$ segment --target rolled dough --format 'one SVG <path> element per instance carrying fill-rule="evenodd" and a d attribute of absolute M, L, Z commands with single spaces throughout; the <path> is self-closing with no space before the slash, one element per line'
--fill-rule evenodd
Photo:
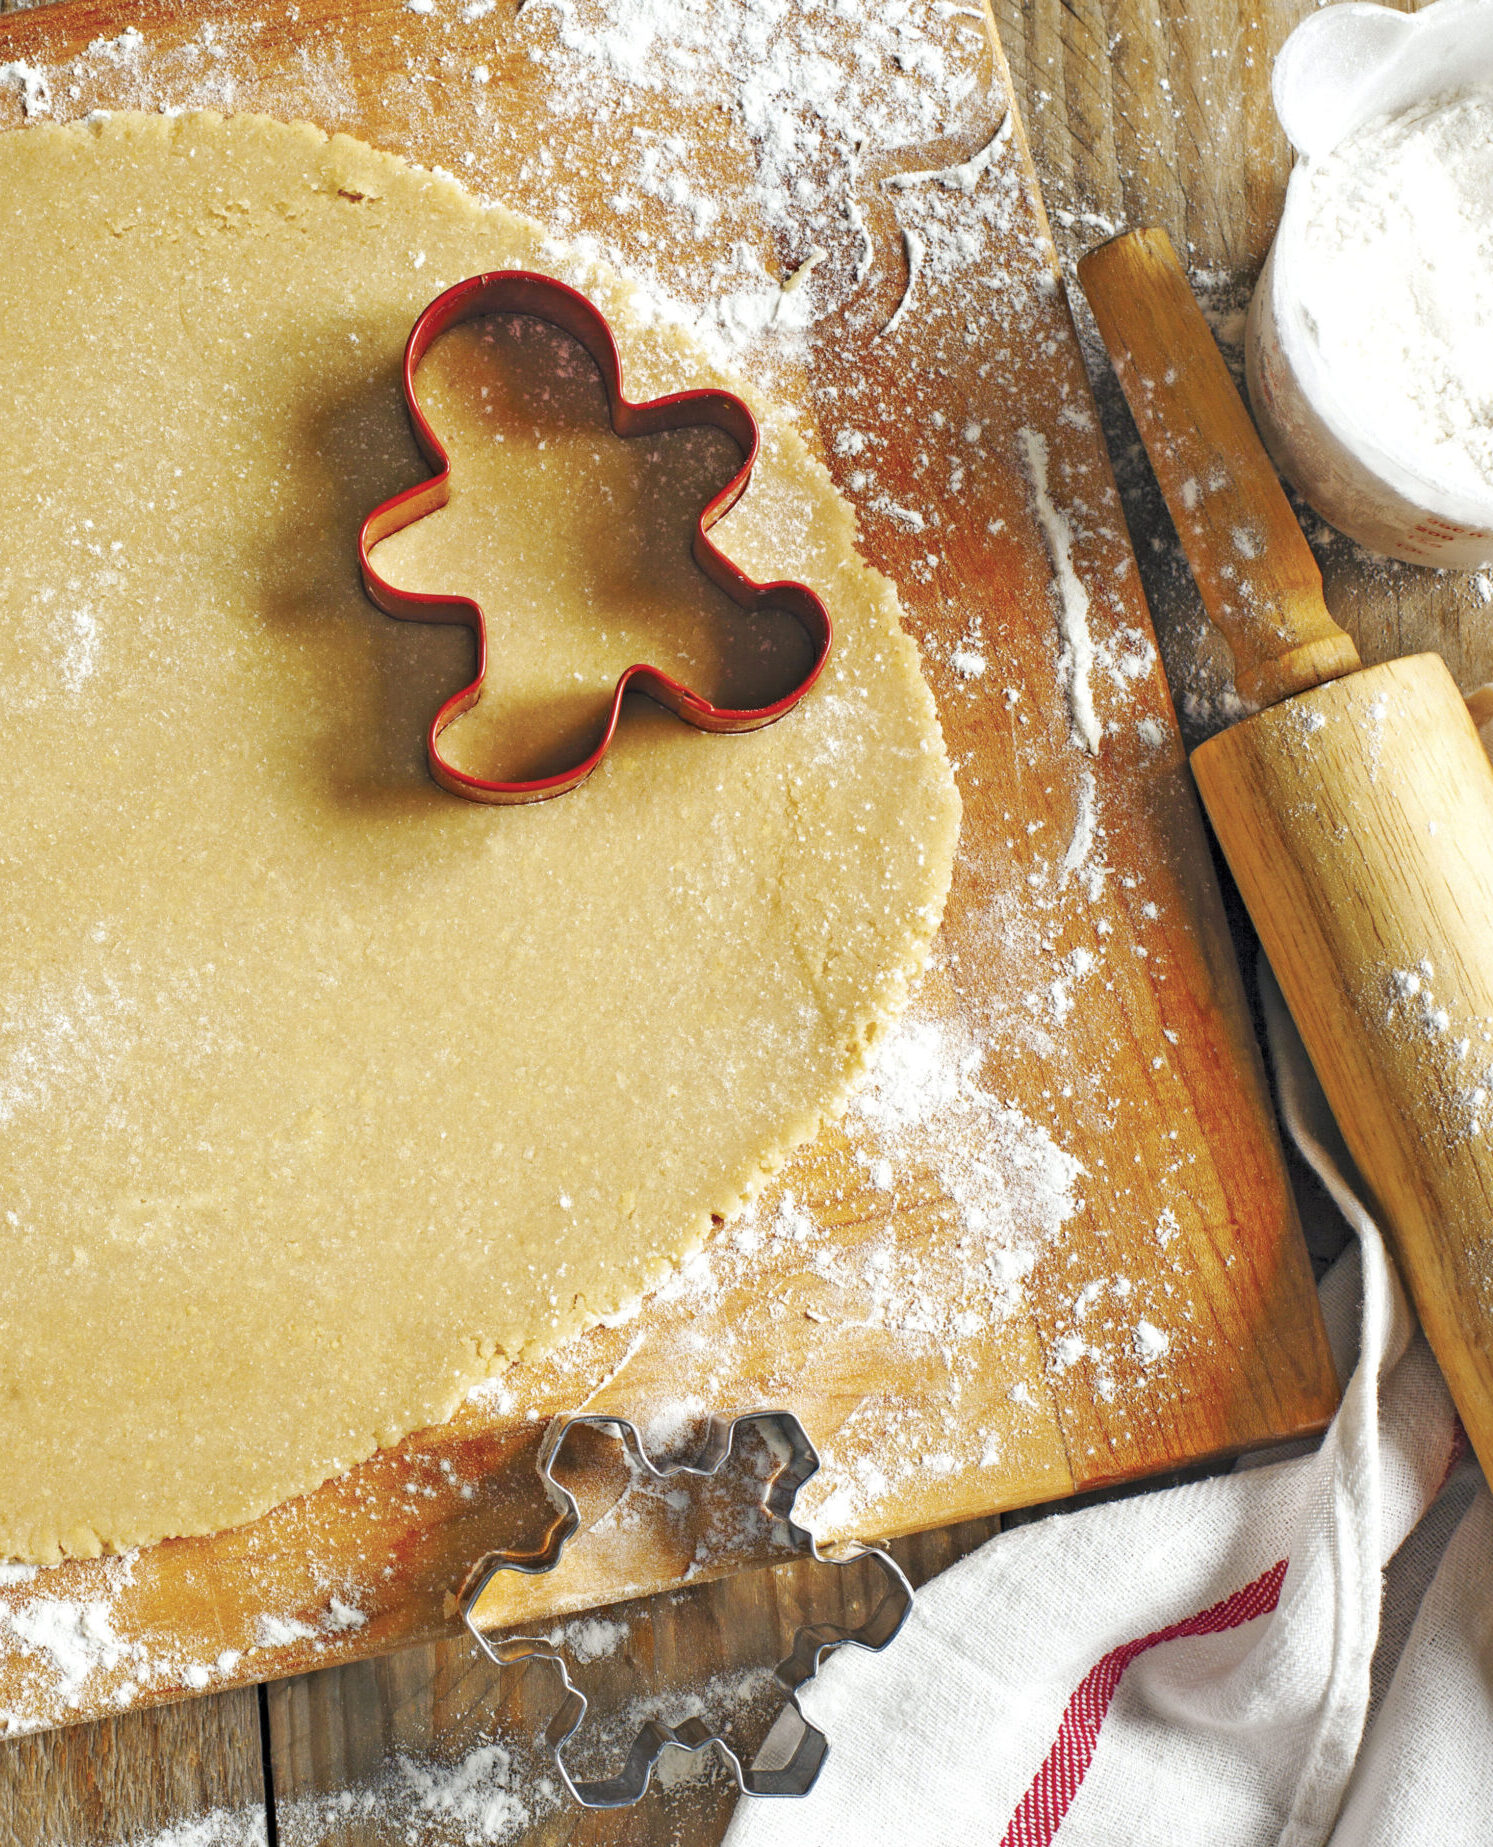
<path fill-rule="evenodd" d="M 552 247 L 535 224 L 351 140 L 253 117 L 128 117 L 0 135 L 0 738 L 0 836 L 8 927 L 0 935 L 0 1553 L 42 1561 L 238 1524 L 452 1410 L 472 1383 L 559 1342 L 653 1286 L 841 1103 L 935 931 L 949 879 L 959 808 L 933 708 L 889 585 L 855 555 L 852 516 L 783 418 L 764 408 L 764 457 L 749 496 L 715 535 L 753 574 L 804 577 L 830 605 L 838 644 L 821 684 L 786 721 L 745 738 L 705 737 L 643 702 L 584 788 L 540 807 L 492 810 L 442 794 L 425 775 L 422 731 L 439 701 L 471 676 L 470 636 L 388 620 L 361 596 L 353 540 L 364 513 L 422 473 L 396 383 L 403 336 L 423 303 L 464 275 L 513 264 L 564 273 L 614 318 L 632 396 L 724 380 L 682 335 L 649 325 L 621 282 Z M 717 435 L 674 437 L 642 467 L 595 417 L 600 390 L 561 340 L 529 323 L 492 321 L 454 335 L 428 359 L 428 402 L 458 461 L 452 506 L 382 547 L 380 567 L 422 588 L 479 593 L 493 618 L 494 693 L 446 741 L 489 768 L 561 748 L 629 657 L 686 667 L 702 690 L 767 689 L 793 671 L 796 630 L 734 616 L 684 566 L 687 520 L 732 456 Z"/>

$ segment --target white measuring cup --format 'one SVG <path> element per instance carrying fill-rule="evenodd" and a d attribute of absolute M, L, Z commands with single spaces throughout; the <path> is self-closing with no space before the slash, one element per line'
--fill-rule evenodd
<path fill-rule="evenodd" d="M 1299 165 L 1288 188 L 1281 222 L 1251 302 L 1246 335 L 1246 372 L 1254 416 L 1275 464 L 1325 520 L 1369 548 L 1407 561 L 1445 568 L 1477 569 L 1493 563 L 1493 497 L 1451 492 L 1418 476 L 1378 443 L 1327 375 L 1304 323 L 1301 298 L 1294 284 L 1305 201 Z M 1272 88 L 1277 117 L 1300 158 L 1320 159 L 1365 123 L 1436 97 L 1493 80 L 1493 0 L 1438 0 L 1417 14 L 1406 15 L 1375 4 L 1338 3 L 1306 19 L 1288 38 L 1276 62 Z"/>

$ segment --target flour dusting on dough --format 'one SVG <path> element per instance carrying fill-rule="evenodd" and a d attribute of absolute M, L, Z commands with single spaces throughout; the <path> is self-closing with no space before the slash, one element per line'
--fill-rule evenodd
<path fill-rule="evenodd" d="M 890 1336 L 887 1391 L 858 1408 L 826 1454 L 814 1522 L 838 1532 L 873 1531 L 920 1468 L 986 1467 L 1050 1414 L 1047 1366 L 1062 1359 L 1137 1394 L 1166 1389 L 1164 1364 L 1144 1365 L 1132 1342 L 1140 1311 L 1179 1348 L 1188 1340 L 1186 1290 L 1137 1302 L 1114 1276 L 1075 1275 L 1048 1350 L 1023 1344 L 1031 1319 L 1065 1276 L 1086 1191 L 1123 1191 L 1126 1175 L 1078 1170 L 1057 1128 L 1002 1100 L 1001 1072 L 1015 1060 L 1045 1060 L 1053 1091 L 1102 1113 L 1107 1073 L 1074 1049 L 1073 1008 L 1114 981 L 1108 919 L 1134 874 L 1105 864 L 1104 785 L 1080 779 L 1071 824 L 1024 840 L 1025 816 L 1013 800 L 1004 845 L 1023 872 L 985 895 L 974 950 L 1000 976 L 983 1010 L 964 1001 L 966 973 L 935 964 L 918 1011 L 885 1040 L 877 1076 L 843 1123 L 880 1215 L 923 1215 L 917 1237 L 877 1228 L 857 1242 L 774 1180 L 649 1300 L 648 1325 L 677 1387 L 640 1406 L 626 1370 L 641 1342 L 636 1301 L 535 1367 L 516 1368 L 473 1389 L 472 1419 L 587 1401 L 620 1380 L 621 1405 L 680 1430 L 748 1352 L 782 1353 L 781 1370 L 763 1385 L 792 1403 L 806 1323 L 816 1364 Z M 838 16 L 790 9 L 767 20 L 706 0 L 528 0 L 517 29 L 551 83 L 553 117 L 583 151 L 529 148 L 517 194 L 556 230 L 555 261 L 574 262 L 563 241 L 629 266 L 640 287 L 632 311 L 663 331 L 680 325 L 766 382 L 797 364 L 806 327 L 833 310 L 873 333 L 898 306 L 896 244 L 862 212 L 869 161 L 965 135 L 984 25 L 924 0 L 857 15 L 857 67 L 837 66 Z M 894 175 L 885 193 L 920 245 L 920 295 L 898 330 L 911 344 L 955 322 L 1001 379 L 1021 371 L 1019 340 L 1053 308 L 1043 277 L 1005 258 L 1008 238 L 1025 235 L 1023 181 L 1008 116 L 968 162 Z M 106 73 L 110 106 L 254 108 L 331 123 L 358 117 L 347 55 L 335 30 L 303 62 L 267 73 L 253 52 L 260 25 L 247 16 L 207 23 L 184 44 L 128 32 L 47 75 L 60 115 L 86 114 Z M 883 472 L 882 408 L 872 385 L 842 397 L 847 486 L 868 529 L 918 540 L 905 566 L 913 582 L 934 585 L 947 567 L 941 491 L 953 493 L 959 519 L 1006 528 L 982 501 L 984 461 L 1000 429 L 978 416 L 925 426 L 929 469 L 915 481 Z M 472 1814 L 486 1789 L 495 1828 L 527 1806 L 543 1769 L 495 1759 L 448 1766 L 432 1784 L 387 1765 L 373 1787 L 305 1800 L 285 1847 L 319 1842 L 333 1808 L 401 1819 L 458 1791 Z M 1110 639 L 1110 604 L 1085 548 L 1107 514 L 1099 484 L 1065 479 L 1068 558 L 1094 630 L 1090 688 L 1135 701 L 1154 657 Z M 983 718 L 1010 726 L 1022 759 L 1042 715 L 1032 688 L 1005 684 L 998 629 L 975 614 L 957 644 L 928 646 L 943 698 L 990 706 Z M 764 153 L 738 170 L 706 172 L 682 136 L 619 133 L 638 91 L 702 99 Z M 445 70 L 449 19 L 486 20 L 490 0 L 405 18 L 408 73 L 391 84 L 414 139 Z M 513 137 L 490 41 L 467 71 L 484 133 L 498 143 Z M 817 760 L 831 766 L 857 750 L 857 705 L 839 686 L 824 686 L 827 722 Z M 286 1609 L 267 1571 L 263 1616 L 316 1629 L 291 1647 L 335 1649 L 314 1611 Z M 962 1411 L 993 1366 L 1010 1418 L 983 1431 Z M 609 185 L 614 226 L 577 241 L 585 189 Z M 1154 750 L 1173 734 L 1153 685 L 1135 731 Z M 705 239 L 721 220 L 773 227 L 766 239 L 742 235 L 721 255 Z M 419 273 L 431 292 L 455 277 L 434 254 Z M 42 1575 L 88 1601 L 73 1564 Z M 1043 407 L 1057 425 L 1087 414 L 1073 405 Z M 431 1481 L 413 1468 L 402 1492 L 432 1495 Z M 472 1497 L 481 1483 L 451 1480 L 450 1493 Z M 1161 1242 L 1173 1249 L 1179 1226 L 1171 1213 Z M 767 1308 L 756 1297 L 765 1274 L 774 1284 Z M 1085 917 L 1097 886 L 1106 911 Z M 914 1460 L 887 1469 L 894 1446 Z"/>
<path fill-rule="evenodd" d="M 834 658 L 792 720 L 743 738 L 708 738 L 652 707 L 628 718 L 606 765 L 576 795 L 521 813 L 453 801 L 429 781 L 420 740 L 469 647 L 461 633 L 376 619 L 347 565 L 347 511 L 370 511 L 409 479 L 396 362 L 411 320 L 435 291 L 482 269 L 560 267 L 606 307 L 639 394 L 726 382 L 683 333 L 640 323 L 623 280 L 521 218 L 358 142 L 255 115 L 119 115 L 0 134 L 0 200 L 9 236 L 57 246 L 54 263 L 0 273 L 0 389 L 45 398 L 62 439 L 32 452 L 24 419 L 0 437 L 0 528 L 5 534 L 0 676 L 27 694 L 0 713 L 6 834 L 64 846 L 18 855 L 7 896 L 27 927 L 0 940 L 0 1108 L 13 1175 L 0 1303 L 14 1371 L 58 1382 L 41 1401 L 0 1393 L 0 1444 L 9 1459 L 0 1548 L 33 1560 L 239 1525 L 454 1411 L 472 1384 L 511 1358 L 563 1344 L 662 1279 L 763 1177 L 843 1106 L 868 1042 L 902 1007 L 942 912 L 959 803 L 932 703 L 890 585 L 855 553 L 853 517 L 783 415 L 761 400 L 762 456 L 724 532 L 744 570 L 814 584 L 835 613 Z M 604 414 L 592 367 L 559 334 L 526 320 L 454 331 L 429 357 L 421 386 L 476 493 L 385 541 L 378 566 L 434 591 L 496 575 L 513 590 L 501 685 L 449 735 L 538 751 L 638 657 L 763 688 L 729 703 L 770 704 L 804 638 L 784 611 L 723 616 L 689 555 L 688 528 L 720 484 L 727 439 L 706 430 L 657 437 L 656 456 L 594 434 Z M 604 494 L 584 492 L 591 453 L 627 505 L 636 468 L 649 470 L 634 544 L 648 547 L 647 593 L 587 536 Z M 67 355 L 113 339 L 126 320 L 173 390 L 130 368 L 78 369 Z M 308 1649 L 328 1639 L 320 1617 L 270 1609 L 250 1646 Z M 146 47 L 112 41 L 89 51 L 126 85 L 151 81 Z M 140 1395 L 139 1347 L 169 1337 L 172 1360 Z M 522 557 L 492 554 L 520 526 L 485 509 L 522 505 Z M 225 78 L 216 38 L 197 36 L 198 75 Z M 498 336 L 526 347 L 503 372 Z M 809 299 L 817 261 L 788 296 Z"/>

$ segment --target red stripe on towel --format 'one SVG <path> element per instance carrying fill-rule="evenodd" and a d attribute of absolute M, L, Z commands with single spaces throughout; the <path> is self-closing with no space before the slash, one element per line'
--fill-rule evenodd
<path fill-rule="evenodd" d="M 1016 1810 L 1002 1840 L 1001 1847 L 1049 1847 L 1091 1763 L 1105 1717 L 1125 1669 L 1137 1657 L 1153 1647 L 1172 1640 L 1227 1631 L 1276 1609 L 1288 1561 L 1282 1559 L 1252 1582 L 1206 1610 L 1112 1650 L 1093 1667 L 1070 1699 L 1053 1745 Z"/>

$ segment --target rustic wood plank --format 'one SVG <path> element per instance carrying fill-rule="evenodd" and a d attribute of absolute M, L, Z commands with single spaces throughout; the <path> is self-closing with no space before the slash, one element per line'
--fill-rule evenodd
<path fill-rule="evenodd" d="M 259 1847 L 268 1841 L 258 1694 L 247 1688 L 175 1706 L 135 1712 L 62 1731 L 0 1742 L 0 1847 L 145 1847 L 171 1826 L 217 1815 L 211 1847 Z"/>
<path fill-rule="evenodd" d="M 1064 268 L 1111 231 L 1160 223 L 1203 285 L 1237 373 L 1241 310 L 1270 243 L 1291 165 L 1291 152 L 1270 105 L 1269 82 L 1274 56 L 1293 26 L 1318 9 L 1312 0 L 1204 0 L 1204 4 L 1099 4 L 1097 0 L 993 0 Z M 1480 584 L 1465 574 L 1437 572 L 1370 556 L 1307 513 L 1303 522 L 1322 566 L 1329 607 L 1370 664 L 1427 648 L 1441 653 L 1464 692 L 1493 678 L 1493 626 Z M 1217 727 L 1213 704 L 1226 659 L 1209 631 L 1106 362 L 1092 344 L 1088 352 L 1149 603 L 1188 739 Z M 1419 11 L 1417 0 L 1389 0 L 1403 11 Z"/>
<path fill-rule="evenodd" d="M 268 1689 L 272 1773 L 280 1847 L 398 1847 L 418 1819 L 433 1845 L 447 1838 L 419 1774 L 444 1777 L 447 1792 L 468 1787 L 451 1769 L 496 1740 L 513 1754 L 512 1793 L 529 1815 L 523 1837 L 528 1847 L 707 1847 L 721 1838 L 737 1797 L 720 1765 L 675 1757 L 636 1808 L 606 1813 L 581 1811 L 539 1791 L 548 1763 L 526 1743 L 552 1710 L 548 1682 L 540 1669 L 495 1671 L 464 1641 L 451 1640 L 278 1683 Z M 799 1561 L 596 1611 L 595 1620 L 631 1629 L 620 1649 L 577 1673 L 599 1720 L 639 1698 L 658 1697 L 665 1716 L 683 1714 L 689 1696 L 770 1668 L 784 1654 L 794 1629 L 808 1620 L 862 1621 L 877 1587 L 875 1576 Z M 890 1548 L 916 1586 L 999 1530 L 994 1517 L 896 1540 Z M 747 1739 L 761 1735 L 769 1709 L 739 1702 L 734 1707 Z M 610 1752 L 577 1767 L 596 1773 L 615 1760 L 631 1731 L 607 1731 Z"/>

